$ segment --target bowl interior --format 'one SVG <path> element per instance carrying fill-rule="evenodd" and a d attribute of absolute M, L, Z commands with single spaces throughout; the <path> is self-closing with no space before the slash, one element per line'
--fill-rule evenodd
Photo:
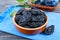
<path fill-rule="evenodd" d="M 45 24 L 42 25 L 42 26 L 35 28 L 26 28 L 21 26 L 16 23 L 15 19 L 16 13 L 15 13 L 13 17 L 13 22 L 17 27 L 29 30 L 36 30 L 41 28 L 47 25 L 48 20 L 48 16 L 46 14 L 46 20 Z M 43 12 L 45 11 L 40 10 Z"/>

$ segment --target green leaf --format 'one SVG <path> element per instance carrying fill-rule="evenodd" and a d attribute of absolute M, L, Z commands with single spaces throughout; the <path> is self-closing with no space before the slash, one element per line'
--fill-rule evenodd
<path fill-rule="evenodd" d="M 25 0 L 16 0 L 19 2 L 23 2 Z"/>
<path fill-rule="evenodd" d="M 14 12 L 11 12 L 13 13 L 9 16 L 13 17 L 16 12 L 15 10 Z"/>
<path fill-rule="evenodd" d="M 31 0 L 32 2 L 33 3 L 34 3 L 38 0 Z"/>
<path fill-rule="evenodd" d="M 25 4 L 22 6 L 25 8 L 29 8 L 29 5 L 26 1 Z"/>

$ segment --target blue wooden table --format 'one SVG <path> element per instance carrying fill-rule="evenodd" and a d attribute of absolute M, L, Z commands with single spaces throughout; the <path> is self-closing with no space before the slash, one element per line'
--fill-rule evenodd
<path fill-rule="evenodd" d="M 22 37 L 18 37 L 19 36 L 12 35 L 4 32 L 0 31 L 0 40 L 29 40 L 25 38 L 22 38 Z M 3 5 L 3 4 L 0 7 L 1 10 L 0 10 L 0 13 L 4 10 L 9 7 L 8 6 L 10 6 L 10 4 L 8 3 Z M 54 12 L 58 12 L 59 13 L 60 12 L 60 6 L 59 6 L 60 4 L 57 7 Z M 7 5 L 9 5 L 7 6 Z M 4 8 L 2 9 L 2 8 Z M 1 1 L 0 1 L 1 2 Z"/>
<path fill-rule="evenodd" d="M 14 35 L 4 32 L 0 30 L 0 40 L 30 40 L 22 37 L 21 37 Z M 6 9 L 12 4 L 15 4 L 16 2 L 16 0 L 0 0 L 0 14 L 2 12 Z"/>

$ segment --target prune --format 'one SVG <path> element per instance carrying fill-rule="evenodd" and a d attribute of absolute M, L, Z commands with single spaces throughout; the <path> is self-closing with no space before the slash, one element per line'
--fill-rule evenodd
<path fill-rule="evenodd" d="M 47 27 L 44 32 L 45 34 L 49 35 L 53 33 L 54 31 L 54 25 L 50 25 L 52 26 Z"/>
<path fill-rule="evenodd" d="M 21 10 L 17 11 L 20 13 L 17 13 L 15 19 L 18 24 L 19 25 L 26 28 L 34 28 L 42 26 L 46 21 L 46 15 L 40 10 L 36 8 L 33 8 L 29 10 L 24 9 L 23 8 L 21 12 Z"/>
<path fill-rule="evenodd" d="M 18 24 L 18 22 L 21 17 L 21 15 L 16 15 L 15 20 L 17 22 Z"/>
<path fill-rule="evenodd" d="M 41 15 L 42 14 L 40 10 L 38 9 L 32 9 L 31 12 L 33 15 Z"/>
<path fill-rule="evenodd" d="M 35 28 L 40 26 L 44 24 L 41 22 L 32 22 L 30 23 L 29 21 L 28 25 L 32 28 Z"/>
<path fill-rule="evenodd" d="M 43 3 L 42 1 L 41 5 L 50 6 L 55 6 L 59 3 L 55 1 L 56 0 L 50 1 L 52 0 L 48 1 L 43 0 Z"/>
<path fill-rule="evenodd" d="M 18 15 L 22 15 L 22 12 L 26 9 L 22 8 L 15 14 Z"/>
<path fill-rule="evenodd" d="M 32 28 L 27 24 L 22 27 L 28 28 Z"/>
<path fill-rule="evenodd" d="M 37 15 L 39 16 L 32 16 L 32 21 L 41 22 L 45 21 L 46 19 L 41 16 Z"/>
<path fill-rule="evenodd" d="M 27 21 L 26 20 L 23 16 L 19 19 L 19 20 L 18 24 L 21 25 L 25 25 Z"/>
<path fill-rule="evenodd" d="M 44 19 L 46 22 L 46 17 L 45 13 L 42 12 L 41 16 L 43 20 Z"/>
<path fill-rule="evenodd" d="M 21 26 L 23 26 L 27 23 L 23 22 L 25 23 L 19 21 L 19 23 L 17 23 Z"/>
<path fill-rule="evenodd" d="M 25 17 L 22 16 L 19 20 L 21 22 L 25 22 L 26 21 Z"/>
<path fill-rule="evenodd" d="M 37 16 L 32 16 L 32 21 L 40 21 L 40 17 L 39 19 Z"/>
<path fill-rule="evenodd" d="M 31 13 L 29 11 L 25 10 L 26 11 L 22 12 L 23 16 L 26 20 L 27 21 L 29 21 L 31 18 Z"/>
<path fill-rule="evenodd" d="M 19 21 L 18 23 L 20 26 L 24 26 L 26 23 L 27 22 L 23 22 Z"/>
<path fill-rule="evenodd" d="M 43 3 L 42 1 L 41 5 L 45 5 L 44 1 Z"/>
<path fill-rule="evenodd" d="M 26 10 L 25 10 L 21 13 L 23 14 L 21 18 L 19 20 L 19 25 L 24 25 L 29 21 L 31 17 L 31 13 Z"/>

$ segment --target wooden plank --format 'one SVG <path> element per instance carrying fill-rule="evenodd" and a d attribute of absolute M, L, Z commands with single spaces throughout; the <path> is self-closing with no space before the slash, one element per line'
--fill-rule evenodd
<path fill-rule="evenodd" d="M 0 31 L 0 40 L 28 40 L 28 39 L 21 37 L 20 37 L 13 35 Z M 0 0 L 0 13 L 6 9 L 12 4 L 16 3 L 16 0 Z"/>
<path fill-rule="evenodd" d="M 0 31 L 0 40 L 31 40 L 26 38 L 25 38 L 14 35 L 10 34 Z"/>
<path fill-rule="evenodd" d="M 59 3 L 54 11 L 55 12 L 60 13 L 60 3 Z"/>
<path fill-rule="evenodd" d="M 29 40 L 21 37 L 20 37 L 13 35 L 0 31 L 0 40 Z M 0 0 L 0 13 L 7 8 L 9 7 L 7 6 L 11 6 L 9 5 L 16 3 L 16 0 Z M 55 10 L 54 12 L 59 12 L 60 14 L 60 2 L 59 4 Z"/>

